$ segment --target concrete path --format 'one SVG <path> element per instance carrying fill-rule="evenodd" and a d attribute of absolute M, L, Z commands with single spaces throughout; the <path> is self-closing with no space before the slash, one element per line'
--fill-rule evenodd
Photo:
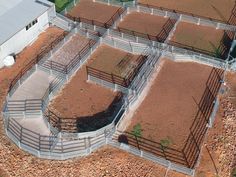
<path fill-rule="evenodd" d="M 54 76 L 51 76 L 47 73 L 43 71 L 39 70 L 37 70 L 25 81 L 19 87 L 14 93 L 10 99 L 8 100 L 17 100 L 36 99 L 40 99 L 44 96 L 45 92 L 49 86 L 49 84 L 54 78 Z"/>
<path fill-rule="evenodd" d="M 14 120 L 16 121 L 23 127 L 32 131 L 40 134 L 41 135 L 50 135 L 50 131 L 43 119 L 42 116 L 39 118 L 34 118 L 30 119 L 30 118 L 25 119 L 23 118 L 18 118 Z"/>

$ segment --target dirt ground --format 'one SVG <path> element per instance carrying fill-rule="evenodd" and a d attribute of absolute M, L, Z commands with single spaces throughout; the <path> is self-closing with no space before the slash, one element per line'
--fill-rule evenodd
<path fill-rule="evenodd" d="M 63 48 L 59 50 L 52 56 L 51 60 L 52 60 L 59 63 L 66 65 L 73 59 L 74 59 L 75 56 L 88 44 L 90 40 L 89 39 L 78 34 L 76 34 L 62 47 Z"/>
<path fill-rule="evenodd" d="M 164 25 L 168 19 L 160 16 L 152 15 L 144 13 L 138 12 L 133 12 L 123 18 L 123 21 L 118 24 L 118 27 L 145 34 L 148 34 L 153 36 L 157 36 L 161 31 Z"/>
<path fill-rule="evenodd" d="M 171 143 L 170 147 L 177 149 L 181 149 L 189 134 L 189 129 L 192 124 L 198 109 L 198 105 L 206 87 L 205 84 L 210 74 L 212 67 L 190 62 L 174 62 L 165 58 L 163 66 L 158 75 L 153 82 L 149 92 L 133 116 L 127 131 L 132 131 L 134 125 L 139 124 L 141 125 L 142 133 L 142 137 L 146 138 L 153 141 L 159 142 L 168 138 Z"/>
<path fill-rule="evenodd" d="M 101 114 L 106 111 L 117 95 L 118 93 L 95 84 L 87 82 L 87 77 L 86 66 L 83 66 L 72 78 L 68 84 L 62 89 L 58 96 L 55 97 L 48 107 L 60 116 L 64 118 L 91 117 L 97 114 Z"/>
<path fill-rule="evenodd" d="M 227 90 L 226 94 L 220 97 L 220 102 L 221 102 L 213 127 L 209 129 L 203 150 L 201 156 L 200 164 L 196 170 L 196 176 L 203 177 L 213 177 L 217 176 L 224 177 L 229 177 L 233 167 L 236 167 L 236 156 L 235 152 L 236 144 L 236 123 L 235 125 L 236 119 L 236 97 L 232 96 L 236 94 L 235 86 L 236 82 L 236 73 L 227 73 L 226 77 L 226 81 L 228 90 Z"/>
<path fill-rule="evenodd" d="M 59 177 L 57 176 L 66 177 L 105 177 L 165 177 L 166 169 L 152 162 L 138 157 L 121 150 L 108 146 L 106 146 L 93 153 L 87 157 L 68 160 L 64 161 L 60 161 L 44 160 L 34 157 L 20 150 L 16 146 L 5 140 L 5 144 L 0 144 L 0 149 L 4 151 L 0 154 L 0 158 L 6 157 L 3 162 L 5 163 L 0 163 L 0 168 L 5 169 L 0 171 L 0 175 L 4 177 L 10 177 L 14 176 L 21 177 L 31 177 L 35 176 L 42 177 Z"/>
<path fill-rule="evenodd" d="M 98 70 L 103 71 L 110 74 L 114 74 L 121 77 L 125 78 L 126 77 L 136 68 L 137 64 L 136 59 L 137 61 L 138 55 L 134 55 L 118 49 L 116 49 L 106 45 L 101 45 L 92 55 L 90 60 L 91 62 L 87 65 Z"/>
<path fill-rule="evenodd" d="M 203 16 L 209 18 L 211 18 L 226 22 L 228 21 L 232 13 L 232 11 L 235 5 L 235 0 L 190 0 L 192 1 L 186 0 L 181 0 L 177 1 L 169 0 L 137 0 L 141 3 L 157 6 L 166 8 L 171 9 L 173 9 L 198 15 Z"/>
<path fill-rule="evenodd" d="M 217 29 L 211 27 L 201 26 L 198 25 L 185 22 L 180 22 L 182 23 L 179 23 L 173 36 L 169 43 L 174 42 L 176 42 L 180 44 L 180 45 L 184 45 L 183 48 L 194 49 L 198 51 L 202 51 L 203 53 L 205 52 L 213 55 L 217 53 L 217 49 L 220 45 L 221 39 L 223 38 L 224 32 L 223 30 L 215 30 Z M 175 45 L 179 45 L 177 44 L 172 44 Z"/>
<path fill-rule="evenodd" d="M 53 40 L 54 40 L 64 32 L 64 31 L 56 27 L 49 27 L 46 31 L 41 34 L 35 42 L 25 48 L 21 53 L 16 56 L 16 63 L 11 67 L 5 67 L 0 69 L 0 86 L 1 84 L 0 91 L 0 100 L 4 100 L 5 99 L 5 95 L 11 81 L 20 71 L 26 65 L 31 61 L 33 60 L 35 56 L 50 45 Z"/>
<path fill-rule="evenodd" d="M 94 2 L 91 0 L 80 0 L 80 1 L 68 14 L 73 17 L 79 17 L 84 18 L 90 20 L 94 20 L 102 23 L 106 23 L 107 21 L 111 19 L 111 18 L 119 8 L 115 6 L 110 6 L 100 3 Z"/>

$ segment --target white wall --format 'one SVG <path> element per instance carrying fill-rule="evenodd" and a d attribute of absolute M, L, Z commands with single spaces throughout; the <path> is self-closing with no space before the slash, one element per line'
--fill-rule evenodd
<path fill-rule="evenodd" d="M 23 29 L 17 33 L 7 41 L 0 46 L 0 68 L 3 67 L 3 59 L 7 56 L 11 54 L 17 54 L 20 52 L 28 45 L 34 40 L 38 37 L 38 35 L 46 29 L 49 25 L 49 18 L 48 12 L 46 12 L 36 19 L 39 21 L 37 23 L 27 30 L 26 29 L 26 28 Z M 35 20 L 35 19 L 32 19 L 32 21 Z"/>

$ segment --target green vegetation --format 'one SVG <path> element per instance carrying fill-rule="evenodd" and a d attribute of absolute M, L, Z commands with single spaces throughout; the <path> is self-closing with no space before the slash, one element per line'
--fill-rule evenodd
<path fill-rule="evenodd" d="M 142 131 L 141 126 L 139 123 L 133 126 L 132 134 L 137 138 L 140 137 L 142 137 Z"/>
<path fill-rule="evenodd" d="M 215 50 L 215 57 L 220 58 L 221 58 L 221 52 L 219 48 L 218 48 L 216 49 Z"/>
<path fill-rule="evenodd" d="M 71 1 L 72 0 L 48 0 L 50 1 L 54 3 L 55 3 L 57 13 L 58 12 L 59 12 L 63 11 L 66 7 Z"/>
<path fill-rule="evenodd" d="M 139 145 L 138 138 L 142 137 L 142 131 L 141 126 L 139 123 L 133 126 L 133 130 L 131 132 L 135 137 L 137 143 L 138 149 L 140 149 Z"/>
<path fill-rule="evenodd" d="M 58 12 L 60 12 L 66 8 L 66 7 L 70 2 L 70 0 L 55 0 L 56 10 Z"/>
<path fill-rule="evenodd" d="M 167 148 L 172 144 L 172 140 L 168 137 L 167 138 L 160 140 L 161 148 L 163 149 Z"/>

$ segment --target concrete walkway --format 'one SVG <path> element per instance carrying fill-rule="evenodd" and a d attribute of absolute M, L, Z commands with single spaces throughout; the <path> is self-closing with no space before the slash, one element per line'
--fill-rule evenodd
<path fill-rule="evenodd" d="M 36 99 L 41 99 L 44 95 L 46 91 L 49 86 L 50 82 L 54 79 L 54 76 L 51 76 L 47 73 L 43 71 L 39 70 L 37 70 L 25 81 L 19 87 L 13 94 L 10 98 L 9 100 L 17 100 Z"/>
<path fill-rule="evenodd" d="M 31 118 L 33 119 L 27 118 L 29 119 L 19 118 L 15 119 L 15 121 L 16 121 L 23 127 L 37 133 L 41 135 L 45 135 L 49 136 L 50 135 L 50 131 L 42 117 L 42 116 L 38 118 Z"/>

